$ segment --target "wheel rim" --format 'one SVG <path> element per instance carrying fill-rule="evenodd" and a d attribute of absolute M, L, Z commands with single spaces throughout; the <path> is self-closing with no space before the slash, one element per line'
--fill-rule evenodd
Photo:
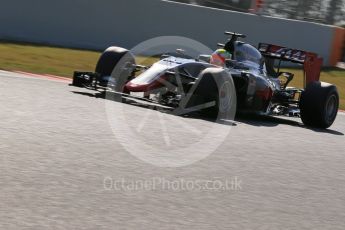
<path fill-rule="evenodd" d="M 336 95 L 332 95 L 332 96 L 328 98 L 326 106 L 326 118 L 328 122 L 333 122 L 335 119 L 337 112 L 338 108 L 337 104 L 337 99 Z"/>

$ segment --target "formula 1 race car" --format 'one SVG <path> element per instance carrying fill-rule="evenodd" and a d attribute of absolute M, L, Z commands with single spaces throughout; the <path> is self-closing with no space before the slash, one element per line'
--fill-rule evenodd
<path fill-rule="evenodd" d="M 211 55 L 201 55 L 197 58 L 187 57 L 180 49 L 178 54 L 163 55 L 159 61 L 148 67 L 137 65 L 133 54 L 125 48 L 111 47 L 104 51 L 97 64 L 95 73 L 85 72 L 75 72 L 72 85 L 97 90 L 102 90 L 120 95 L 121 100 L 131 98 L 164 106 L 171 108 L 176 114 L 180 115 L 196 111 L 223 119 L 233 117 L 235 112 L 281 116 L 300 117 L 306 126 L 321 128 L 329 128 L 334 122 L 337 116 L 339 104 L 339 96 L 336 86 L 319 81 L 322 64 L 323 60 L 313 53 L 264 43 L 259 44 L 258 49 L 249 44 L 238 40 L 247 36 L 238 33 L 226 32 L 231 37 L 226 44 L 217 44 L 232 55 L 222 68 L 211 63 Z M 302 64 L 304 72 L 304 89 L 289 87 L 289 83 L 293 80 L 294 74 L 280 71 L 282 61 Z M 274 66 L 278 60 L 278 66 Z"/>

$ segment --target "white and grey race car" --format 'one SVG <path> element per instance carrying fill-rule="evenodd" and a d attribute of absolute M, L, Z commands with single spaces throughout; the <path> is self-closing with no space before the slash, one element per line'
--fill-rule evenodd
<path fill-rule="evenodd" d="M 237 112 L 254 113 L 269 115 L 279 115 L 300 117 L 306 126 L 321 128 L 329 128 L 334 122 L 338 113 L 339 97 L 336 86 L 320 81 L 320 74 L 323 60 L 313 53 L 274 45 L 261 43 L 258 48 L 238 40 L 246 37 L 240 33 L 225 32 L 232 37 L 226 44 L 218 44 L 232 54 L 232 58 L 227 60 L 225 68 L 221 68 L 210 63 L 211 55 L 204 55 L 194 58 L 181 54 L 163 55 L 159 61 L 148 67 L 136 65 L 134 54 L 126 49 L 117 47 L 111 47 L 104 51 L 98 62 L 95 73 L 83 72 L 75 72 L 72 86 L 82 87 L 114 93 L 123 100 L 130 98 L 163 106 L 171 109 L 175 114 L 180 115 L 196 111 L 219 119 L 226 119 L 233 118 Z M 280 66 L 283 61 L 298 63 L 303 65 L 305 87 L 301 89 L 288 86 L 293 79 L 295 74 L 287 72 L 280 72 Z M 276 69 L 274 65 L 277 59 L 279 64 Z"/>

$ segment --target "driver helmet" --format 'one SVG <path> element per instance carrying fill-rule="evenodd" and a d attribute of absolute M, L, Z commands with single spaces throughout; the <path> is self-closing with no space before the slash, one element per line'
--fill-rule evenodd
<path fill-rule="evenodd" d="M 210 63 L 217 66 L 221 67 L 225 67 L 226 65 L 226 61 L 227 59 L 231 59 L 232 57 L 231 53 L 227 51 L 224 49 L 218 49 L 212 54 Z"/>

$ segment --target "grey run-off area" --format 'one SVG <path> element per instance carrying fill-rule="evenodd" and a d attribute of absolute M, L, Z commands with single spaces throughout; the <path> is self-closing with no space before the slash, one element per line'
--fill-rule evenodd
<path fill-rule="evenodd" d="M 1 71 L 0 76 L 0 209 L 0 229 L 189 229 L 344 229 L 345 225 L 345 167 L 344 143 L 345 117 L 341 112 L 333 128 L 325 131 L 307 129 L 296 119 L 260 118 L 239 119 L 226 139 L 211 156 L 187 167 L 177 168 L 159 168 L 143 162 L 126 152 L 119 140 L 114 137 L 106 116 L 104 99 L 92 97 L 89 91 L 71 87 L 64 83 L 32 78 L 26 78 L 22 75 Z M 214 181 L 229 182 L 226 191 L 210 187 L 203 189 L 196 187 L 177 187 L 169 184 L 130 191 L 130 187 L 122 187 L 133 182 L 159 180 L 176 182 L 187 181 Z M 181 122 L 186 122 L 192 127 L 207 127 L 210 122 L 202 119 L 170 116 L 170 120 L 175 134 L 188 144 L 189 138 L 180 127 Z M 118 104 L 135 122 L 149 109 L 142 107 Z M 161 133 L 159 125 L 143 131 L 143 138 Z M 158 115 L 159 111 L 152 111 L 153 116 Z M 118 182 L 116 188 L 112 182 Z"/>

